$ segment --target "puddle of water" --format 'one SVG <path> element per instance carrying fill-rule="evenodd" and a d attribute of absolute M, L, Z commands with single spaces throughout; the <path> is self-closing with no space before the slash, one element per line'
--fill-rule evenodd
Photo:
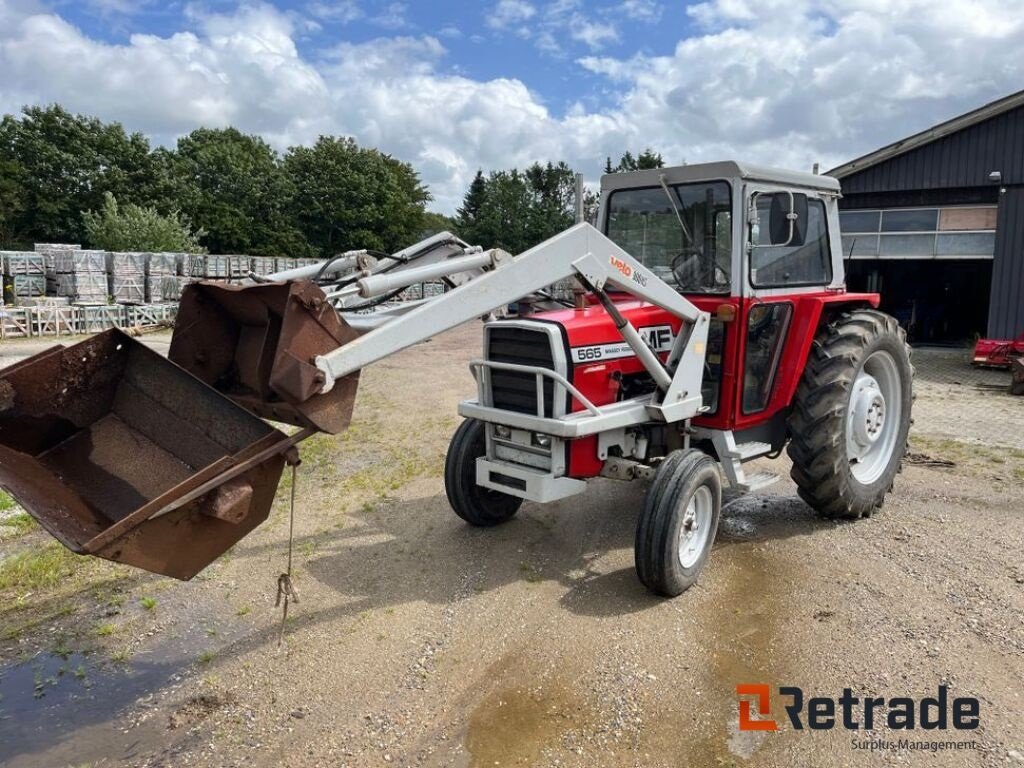
<path fill-rule="evenodd" d="M 129 664 L 122 665 L 99 661 L 95 656 L 73 653 L 68 655 L 42 654 L 28 661 L 0 669 L 0 765 L 21 755 L 26 757 L 49 751 L 66 740 L 73 740 L 81 729 L 114 720 L 140 698 L 168 683 L 181 666 L 140 657 Z M 108 737 L 92 745 L 101 757 L 110 756 Z M 81 749 L 83 758 L 91 751 L 85 742 Z"/>
<path fill-rule="evenodd" d="M 586 722 L 586 711 L 582 703 L 571 690 L 553 682 L 533 690 L 517 687 L 500 689 L 489 695 L 474 711 L 470 718 L 465 744 L 471 756 L 470 765 L 476 768 L 539 764 L 545 749 L 561 749 L 565 732 L 578 729 Z"/>
<path fill-rule="evenodd" d="M 734 688 L 741 683 L 775 683 L 784 672 L 776 667 L 777 630 L 786 613 L 784 591 L 775 575 L 780 564 L 758 544 L 740 539 L 729 546 L 716 547 L 708 566 L 717 575 L 713 583 L 714 599 L 704 602 L 694 616 L 697 623 L 695 630 L 707 655 L 701 662 L 706 674 L 693 683 L 703 694 L 681 706 L 697 706 L 702 716 L 695 721 L 689 712 L 673 708 L 648 725 L 644 751 L 659 755 L 667 764 L 701 766 L 734 766 L 753 758 L 766 741 L 765 732 L 739 732 L 738 727 L 738 704 Z"/>
<path fill-rule="evenodd" d="M 129 759 L 139 752 L 158 751 L 166 745 L 167 713 L 150 718 L 164 700 L 173 699 L 177 687 L 190 679 L 198 654 L 214 645 L 223 648 L 249 631 L 249 622 L 229 622 L 212 618 L 213 607 L 203 602 L 179 605 L 167 592 L 159 609 L 177 618 L 156 643 L 120 664 L 99 653 L 42 653 L 29 660 L 0 667 L 0 765 L 65 765 Z M 211 639 L 211 631 L 218 637 L 215 644 Z"/>

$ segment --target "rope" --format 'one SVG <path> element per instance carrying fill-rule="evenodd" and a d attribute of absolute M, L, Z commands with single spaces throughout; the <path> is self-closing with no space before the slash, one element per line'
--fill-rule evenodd
<path fill-rule="evenodd" d="M 290 496 L 289 529 L 287 564 L 287 571 L 279 575 L 277 582 L 277 595 L 275 607 L 280 607 L 283 600 L 283 609 L 278 641 L 278 648 L 282 645 L 288 614 L 289 604 L 293 599 L 296 604 L 300 602 L 298 594 L 294 587 L 292 580 L 294 529 L 294 519 L 297 473 L 297 468 L 300 460 L 289 461 L 292 468 L 292 479 Z"/>

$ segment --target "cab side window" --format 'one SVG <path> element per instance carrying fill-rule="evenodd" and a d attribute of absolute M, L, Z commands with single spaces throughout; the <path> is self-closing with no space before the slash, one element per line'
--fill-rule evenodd
<path fill-rule="evenodd" d="M 831 282 L 832 276 L 825 206 L 822 200 L 808 200 L 806 225 L 796 227 L 794 240 L 785 246 L 772 246 L 768 223 L 773 199 L 778 197 L 788 208 L 787 195 L 783 193 L 759 194 L 756 204 L 758 219 L 752 228 L 752 248 L 750 274 L 751 282 L 755 287 L 773 287 L 826 285 Z"/>

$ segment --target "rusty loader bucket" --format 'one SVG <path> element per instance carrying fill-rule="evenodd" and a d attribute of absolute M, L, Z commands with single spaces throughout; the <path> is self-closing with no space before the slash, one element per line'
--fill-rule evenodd
<path fill-rule="evenodd" d="M 57 346 L 0 372 L 0 485 L 4 486 L 46 530 L 75 552 L 97 556 L 180 579 L 190 579 L 267 518 L 288 451 L 313 430 L 307 429 L 289 438 L 198 379 L 118 330 L 110 330 L 70 347 Z M 213 358 L 216 347 L 203 346 Z"/>
<path fill-rule="evenodd" d="M 345 323 L 313 282 L 303 280 L 249 285 L 233 285 L 210 281 L 189 284 L 182 294 L 169 359 L 258 416 L 334 434 L 346 429 L 351 418 L 358 382 L 358 372 L 337 381 L 327 395 L 320 392 L 325 380 L 313 360 L 357 338 L 358 334 Z"/>

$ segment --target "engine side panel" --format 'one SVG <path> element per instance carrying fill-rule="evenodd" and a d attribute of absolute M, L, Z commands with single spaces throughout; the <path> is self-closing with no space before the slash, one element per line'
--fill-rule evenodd
<path fill-rule="evenodd" d="M 854 294 L 823 291 L 750 300 L 733 297 L 687 296 L 697 307 L 714 315 L 724 306 L 729 307 L 735 319 L 722 323 L 718 341 L 709 340 L 707 363 L 717 384 L 709 390 L 718 402 L 709 403 L 709 391 L 705 392 L 705 405 L 713 405 L 713 411 L 694 420 L 695 425 L 716 429 L 742 430 L 764 422 L 791 404 L 823 313 L 844 306 L 878 306 L 877 294 Z M 579 310 L 567 309 L 533 315 L 529 319 L 561 325 L 571 380 L 589 400 L 600 407 L 653 388 L 641 364 L 623 340 L 610 317 L 598 305 Z M 755 413 L 743 412 L 744 364 L 747 352 L 747 324 L 751 308 L 774 303 L 790 303 L 792 309 L 770 384 L 770 395 L 764 408 Z M 616 302 L 624 316 L 647 338 L 653 349 L 665 359 L 682 322 L 658 307 L 637 301 Z M 598 476 L 604 463 L 598 456 L 596 435 L 569 443 L 567 467 L 569 477 L 584 478 Z M 572 402 L 571 411 L 584 410 L 580 403 Z"/>

